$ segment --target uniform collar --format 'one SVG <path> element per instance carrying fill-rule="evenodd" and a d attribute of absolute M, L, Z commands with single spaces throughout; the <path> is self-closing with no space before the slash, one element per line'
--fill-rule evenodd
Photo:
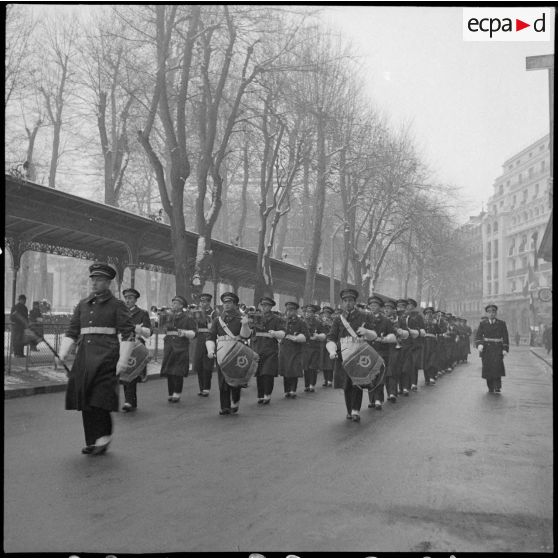
<path fill-rule="evenodd" d="M 113 297 L 113 296 L 112 292 L 108 289 L 105 290 L 99 293 L 91 293 L 86 300 L 86 302 L 91 302 L 96 301 L 100 303 L 101 303 L 105 302 Z"/>

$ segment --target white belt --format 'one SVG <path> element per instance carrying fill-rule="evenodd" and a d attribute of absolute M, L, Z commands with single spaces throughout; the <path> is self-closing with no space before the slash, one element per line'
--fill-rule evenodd
<path fill-rule="evenodd" d="M 207 328 L 198 328 L 198 332 L 207 333 L 209 333 L 209 329 Z"/>
<path fill-rule="evenodd" d="M 171 331 L 166 333 L 166 336 L 179 336 L 179 333 L 175 331 Z"/>
<path fill-rule="evenodd" d="M 217 336 L 217 340 L 222 343 L 225 342 L 230 342 L 232 343 L 237 341 L 237 339 L 236 338 L 232 338 L 228 335 L 223 335 L 225 336 Z"/>
<path fill-rule="evenodd" d="M 89 334 L 99 334 L 114 335 L 117 333 L 116 328 L 108 327 L 88 327 L 84 328 L 81 328 L 80 333 L 84 335 Z"/>
<path fill-rule="evenodd" d="M 426 333 L 425 336 L 427 337 L 436 338 L 436 334 L 434 334 Z"/>
<path fill-rule="evenodd" d="M 490 342 L 503 343 L 503 339 L 501 338 L 496 339 L 494 338 L 484 338 L 483 341 L 486 342 Z"/>
<path fill-rule="evenodd" d="M 255 336 L 258 337 L 273 338 L 273 337 L 270 333 L 264 332 L 256 332 Z"/>
<path fill-rule="evenodd" d="M 342 337 L 340 340 L 340 344 L 341 348 L 357 344 L 361 344 L 366 342 L 364 338 L 354 338 L 350 336 L 348 337 Z"/>

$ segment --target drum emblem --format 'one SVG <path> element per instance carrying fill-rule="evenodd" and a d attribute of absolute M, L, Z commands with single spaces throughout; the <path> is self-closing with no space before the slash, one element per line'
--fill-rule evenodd
<path fill-rule="evenodd" d="M 371 360 L 369 356 L 367 355 L 361 355 L 359 361 L 359 366 L 363 368 L 367 368 L 370 367 L 371 363 Z"/>
<path fill-rule="evenodd" d="M 135 367 L 136 363 L 136 358 L 132 356 L 133 357 L 128 358 L 127 365 L 131 368 Z"/>
<path fill-rule="evenodd" d="M 248 367 L 248 360 L 246 356 L 242 355 L 241 355 L 237 357 L 236 364 L 239 368 L 245 368 L 247 365 Z"/>

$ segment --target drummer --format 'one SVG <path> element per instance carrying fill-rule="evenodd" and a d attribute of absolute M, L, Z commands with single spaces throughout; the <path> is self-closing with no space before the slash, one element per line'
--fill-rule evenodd
<path fill-rule="evenodd" d="M 343 323 L 344 320 L 355 335 L 367 341 L 374 341 L 378 335 L 373 331 L 374 327 L 371 318 L 371 314 L 356 308 L 356 303 L 359 293 L 353 289 L 343 289 L 340 294 L 342 302 L 342 313 L 334 319 L 331 329 L 327 336 L 327 342 L 326 346 L 331 360 L 342 357 L 337 349 L 337 343 L 343 344 L 343 340 L 354 336 Z M 347 412 L 346 418 L 355 422 L 360 422 L 360 413 L 363 391 L 355 385 L 341 365 L 341 369 L 344 374 L 344 393 Z"/>
<path fill-rule="evenodd" d="M 279 374 L 283 376 L 284 390 L 284 394 L 286 398 L 296 398 L 296 394 L 298 378 L 303 376 L 303 345 L 310 337 L 307 325 L 298 315 L 299 304 L 294 301 L 290 301 L 285 304 L 286 326 L 286 334 L 280 346 L 279 353 Z"/>
<path fill-rule="evenodd" d="M 245 314 L 241 314 L 238 306 L 239 302 L 239 298 L 235 293 L 227 292 L 221 295 L 221 300 L 223 304 L 223 311 L 220 317 L 215 317 L 212 322 L 209 331 L 208 339 L 206 342 L 208 357 L 214 360 L 220 339 L 230 339 L 229 335 L 222 325 L 221 320 L 223 321 L 226 327 L 237 339 L 246 340 L 250 338 L 251 334 L 251 330 L 249 326 L 249 317 Z M 237 413 L 239 409 L 239 403 L 241 396 L 241 387 L 232 387 L 227 384 L 218 364 L 217 365 L 219 390 L 220 390 L 220 415 L 227 415 Z"/>
<path fill-rule="evenodd" d="M 199 297 L 199 308 L 194 309 L 194 319 L 197 321 L 198 331 L 194 345 L 195 345 L 193 359 L 193 371 L 197 373 L 199 388 L 198 396 L 203 397 L 208 397 L 210 392 L 214 361 L 208 358 L 207 353 L 206 342 L 209 338 L 209 328 L 213 319 L 219 314 L 211 308 L 212 295 L 208 293 L 202 293 Z"/>
<path fill-rule="evenodd" d="M 172 300 L 172 312 L 164 326 L 166 334 L 164 338 L 164 354 L 160 374 L 167 377 L 168 391 L 168 401 L 172 403 L 178 403 L 182 394 L 184 378 L 188 376 L 189 370 L 189 350 L 190 342 L 197 334 L 197 324 L 185 309 L 188 301 L 181 295 L 176 295 Z"/>
<path fill-rule="evenodd" d="M 257 403 L 261 405 L 266 405 L 270 403 L 272 393 L 274 385 L 274 379 L 278 373 L 278 357 L 279 343 L 285 335 L 285 327 L 284 320 L 279 316 L 273 313 L 271 309 L 276 305 L 276 301 L 272 297 L 263 296 L 258 303 L 261 310 L 261 314 L 257 320 L 253 319 L 253 335 L 251 346 L 259 355 L 258 367 L 256 372 L 257 388 Z"/>
<path fill-rule="evenodd" d="M 145 345 L 145 339 L 149 338 L 153 332 L 149 313 L 137 306 L 137 300 L 141 295 L 135 288 L 128 288 L 122 292 L 126 306 L 130 310 L 132 321 L 135 326 L 136 339 Z M 121 411 L 128 412 L 137 410 L 137 384 L 147 380 L 147 363 L 138 377 L 128 383 L 123 384 L 125 398 L 125 402 Z"/>

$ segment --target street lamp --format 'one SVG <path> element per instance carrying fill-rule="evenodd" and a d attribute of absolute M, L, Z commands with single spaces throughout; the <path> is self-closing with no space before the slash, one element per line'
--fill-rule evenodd
<path fill-rule="evenodd" d="M 334 289 L 334 271 L 335 267 L 334 262 L 334 239 L 342 225 L 346 225 L 346 222 L 340 222 L 336 228 L 331 237 L 330 253 L 331 257 L 330 285 L 330 304 L 334 304 L 335 300 Z"/>

